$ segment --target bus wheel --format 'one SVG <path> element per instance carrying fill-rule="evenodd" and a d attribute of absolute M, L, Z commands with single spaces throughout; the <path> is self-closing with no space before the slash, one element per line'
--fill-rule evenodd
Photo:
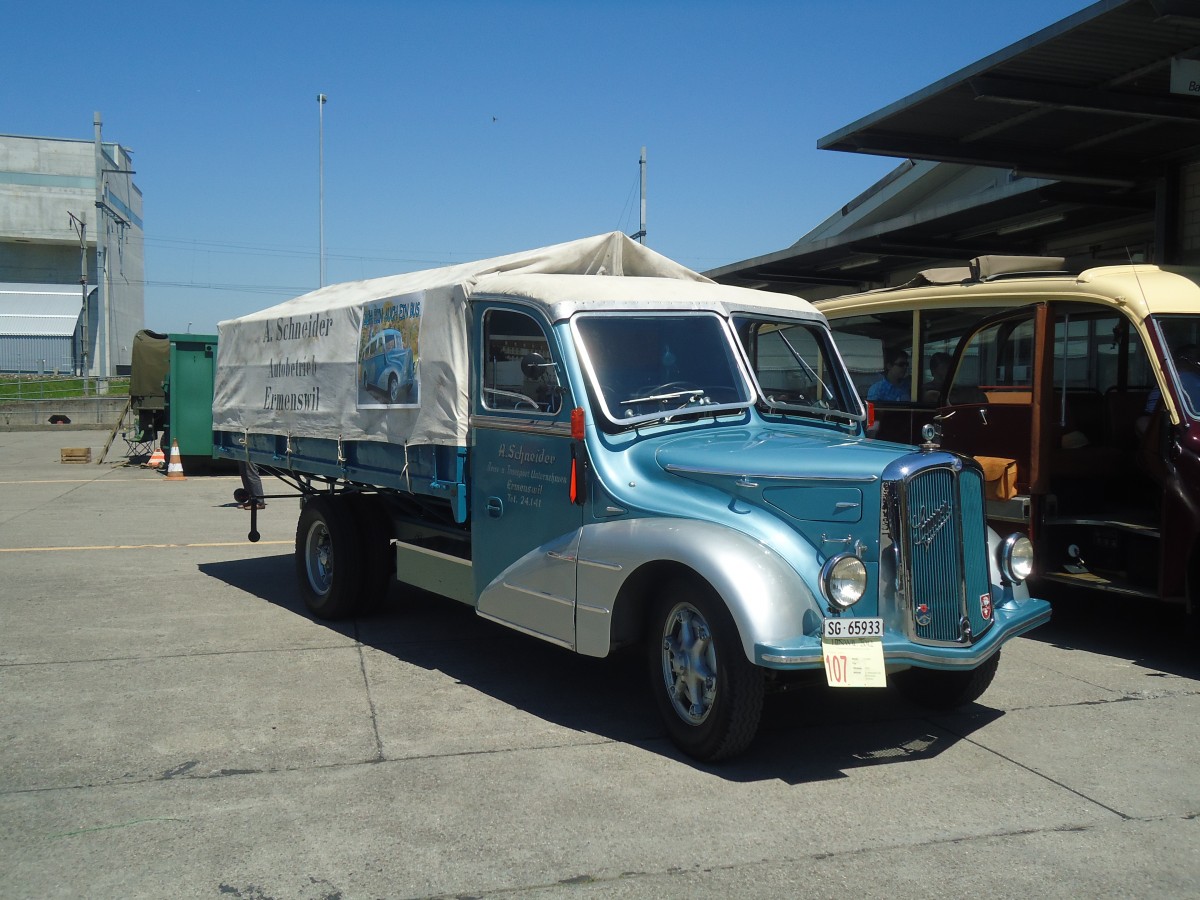
<path fill-rule="evenodd" d="M 1195 645 L 1200 644 L 1200 550 L 1193 552 L 1193 557 L 1188 570 L 1185 588 L 1186 592 L 1185 603 L 1185 639 Z"/>
<path fill-rule="evenodd" d="M 346 618 L 355 612 L 362 588 L 362 556 L 360 536 L 346 504 L 340 498 L 316 497 L 304 503 L 297 526 L 295 554 L 295 565 L 302 596 L 307 607 L 314 616 L 325 619 Z"/>
<path fill-rule="evenodd" d="M 668 735 L 680 750 L 696 759 L 709 762 L 731 757 L 743 751 L 753 740 L 759 724 L 763 702 L 764 686 L 763 673 L 749 662 L 742 648 L 734 621 L 719 597 L 706 585 L 686 580 L 675 580 L 653 606 L 647 656 L 651 687 Z"/>

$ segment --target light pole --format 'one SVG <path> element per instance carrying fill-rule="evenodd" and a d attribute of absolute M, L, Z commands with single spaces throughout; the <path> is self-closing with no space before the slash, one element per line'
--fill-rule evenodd
<path fill-rule="evenodd" d="M 86 212 L 77 217 L 68 212 L 72 225 L 80 236 L 81 270 L 80 278 L 82 297 L 81 335 L 81 361 L 80 370 L 83 377 L 83 393 L 86 398 L 89 394 L 89 383 L 88 326 L 89 310 L 87 286 L 88 276 L 86 234 Z"/>
<path fill-rule="evenodd" d="M 325 94 L 319 93 L 317 97 L 319 108 L 319 286 L 324 287 L 326 278 L 325 259 L 324 222 L 323 152 L 323 108 L 327 99 Z"/>

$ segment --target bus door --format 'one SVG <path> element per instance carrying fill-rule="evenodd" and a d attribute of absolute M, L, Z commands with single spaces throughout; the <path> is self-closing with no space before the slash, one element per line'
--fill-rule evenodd
<path fill-rule="evenodd" d="M 940 443 L 948 449 L 979 459 L 989 480 L 989 517 L 1023 519 L 1025 515 L 998 515 L 997 503 L 1007 503 L 1019 495 L 1030 495 L 1045 491 L 1040 482 L 1043 469 L 1042 412 L 1046 407 L 1040 400 L 1046 389 L 1039 381 L 1050 371 L 1045 362 L 1048 306 L 1036 304 L 986 319 L 961 339 L 954 357 L 948 381 L 940 396 L 934 420 L 942 432 Z"/>

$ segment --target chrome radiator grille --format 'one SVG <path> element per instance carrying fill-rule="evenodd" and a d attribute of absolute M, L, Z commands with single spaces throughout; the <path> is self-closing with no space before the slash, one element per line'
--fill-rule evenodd
<path fill-rule="evenodd" d="M 977 471 L 952 458 L 945 464 L 932 465 L 901 477 L 885 494 L 892 506 L 887 516 L 898 553 L 896 586 L 901 608 L 907 611 L 907 625 L 914 640 L 930 643 L 963 643 L 978 637 L 991 625 L 991 605 L 982 478 Z"/>

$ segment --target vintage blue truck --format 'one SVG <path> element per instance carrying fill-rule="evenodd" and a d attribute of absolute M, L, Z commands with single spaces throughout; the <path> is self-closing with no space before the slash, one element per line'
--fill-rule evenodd
<path fill-rule="evenodd" d="M 1029 541 L 1018 534 L 1002 539 L 984 524 L 984 479 L 975 461 L 938 449 L 933 435 L 920 449 L 866 438 L 865 412 L 820 312 L 795 297 L 717 285 L 618 233 L 479 262 L 327 287 L 258 313 L 221 323 L 214 407 L 214 455 L 254 463 L 301 493 L 294 559 L 301 593 L 314 616 L 331 619 L 353 615 L 363 599 L 384 593 L 392 579 L 469 604 L 484 618 L 597 658 L 640 646 L 668 735 L 684 753 L 708 762 L 740 753 L 757 733 L 765 692 L 807 676 L 838 686 L 896 686 L 918 701 L 940 708 L 970 702 L 988 688 L 1005 642 L 1049 619 L 1049 604 L 1030 597 L 1023 581 L 1033 568 Z M 362 359 L 382 331 L 397 330 L 415 357 L 415 385 L 395 404 L 363 388 Z"/>

